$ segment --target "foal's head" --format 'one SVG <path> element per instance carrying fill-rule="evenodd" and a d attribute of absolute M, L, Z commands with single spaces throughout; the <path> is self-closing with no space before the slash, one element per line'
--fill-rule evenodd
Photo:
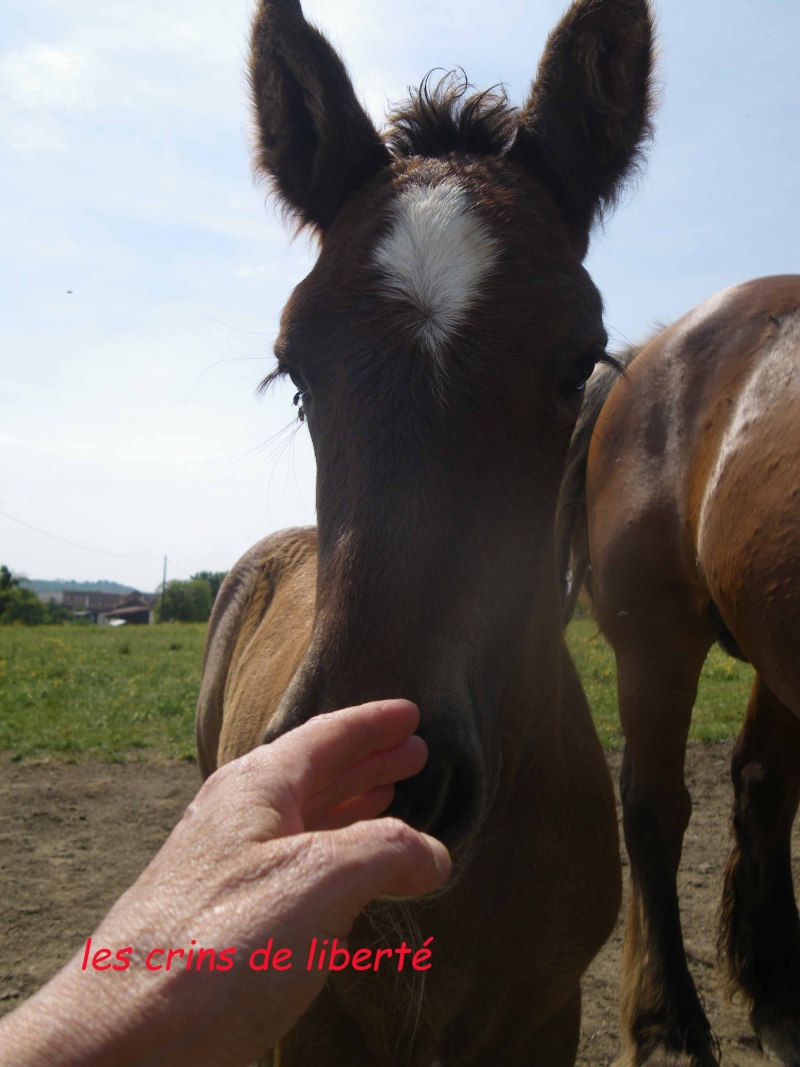
<path fill-rule="evenodd" d="M 251 75 L 258 135 L 257 163 L 288 211 L 319 234 L 321 249 L 315 268 L 294 291 L 283 314 L 276 373 L 294 381 L 316 452 L 319 541 L 318 597 L 312 643 L 268 730 L 267 740 L 321 712 L 370 699 L 401 695 L 417 701 L 431 758 L 423 774 L 398 788 L 396 813 L 458 848 L 474 837 L 496 790 L 500 763 L 500 701 L 543 584 L 554 581 L 553 524 L 559 480 L 585 381 L 606 352 L 600 296 L 582 265 L 593 220 L 612 202 L 648 131 L 651 30 L 647 0 L 577 0 L 550 37 L 528 100 L 518 111 L 496 93 L 469 95 L 453 80 L 423 88 L 391 116 L 387 134 L 380 136 L 357 100 L 342 62 L 321 34 L 305 21 L 297 0 L 262 0 L 252 35 Z"/>

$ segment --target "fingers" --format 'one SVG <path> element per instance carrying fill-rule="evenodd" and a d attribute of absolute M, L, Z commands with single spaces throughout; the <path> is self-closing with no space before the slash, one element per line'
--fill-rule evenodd
<path fill-rule="evenodd" d="M 361 820 L 372 819 L 379 815 L 388 808 L 394 797 L 394 787 L 391 783 L 378 786 L 339 805 L 326 811 L 320 818 L 312 829 L 325 830 L 333 830 L 343 828 Z"/>
<path fill-rule="evenodd" d="M 440 841 L 414 830 L 405 823 L 392 817 L 359 822 L 329 834 L 318 834 L 315 844 L 327 853 L 320 869 L 325 871 L 326 892 L 331 905 L 340 908 L 346 921 L 351 922 L 369 901 L 381 896 L 413 897 L 432 892 L 442 886 L 451 872 L 451 861 L 448 851 Z"/>
<path fill-rule="evenodd" d="M 349 767 L 332 783 L 308 799 L 301 810 L 307 831 L 324 827 L 323 820 L 330 809 L 337 808 L 349 801 L 380 786 L 385 786 L 417 774 L 427 762 L 428 750 L 424 741 L 415 735 L 393 748 L 371 753 Z M 355 820 L 351 819 L 337 825 L 346 825 Z"/>
<path fill-rule="evenodd" d="M 335 783 L 352 765 L 372 753 L 396 747 L 412 735 L 419 722 L 419 710 L 408 700 L 393 699 L 368 703 L 356 707 L 317 716 L 266 746 L 272 758 L 277 760 L 302 808 L 306 800 Z"/>

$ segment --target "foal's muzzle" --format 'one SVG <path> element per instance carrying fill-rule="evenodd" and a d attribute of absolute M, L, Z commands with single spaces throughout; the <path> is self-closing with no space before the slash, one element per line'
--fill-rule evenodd
<path fill-rule="evenodd" d="M 414 777 L 396 783 L 394 799 L 387 813 L 403 820 L 416 829 L 438 838 L 453 852 L 458 853 L 475 837 L 486 814 L 489 776 L 478 741 L 459 716 L 429 714 L 421 707 L 422 721 L 418 732 L 428 744 L 429 757 L 425 767 Z M 269 743 L 314 716 L 302 713 L 300 705 L 292 704 L 283 714 L 279 713 L 265 731 L 261 742 Z"/>

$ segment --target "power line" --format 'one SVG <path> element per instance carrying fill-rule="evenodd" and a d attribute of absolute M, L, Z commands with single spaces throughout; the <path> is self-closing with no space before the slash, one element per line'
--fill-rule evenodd
<path fill-rule="evenodd" d="M 268 331 L 254 331 L 242 328 L 225 323 L 206 314 L 204 317 L 217 324 L 235 331 L 256 336 L 268 336 L 270 335 Z M 268 358 L 266 357 L 238 357 L 241 358 Z"/>
<path fill-rule="evenodd" d="M 85 545 L 57 535 L 0 510 L 0 515 L 20 525 L 65 544 L 90 552 L 122 559 L 129 559 L 153 561 L 162 559 L 160 555 L 152 556 L 123 554 Z"/>

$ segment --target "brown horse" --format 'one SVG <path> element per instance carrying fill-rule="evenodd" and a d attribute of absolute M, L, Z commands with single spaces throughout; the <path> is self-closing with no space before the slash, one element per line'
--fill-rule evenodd
<path fill-rule="evenodd" d="M 198 745 L 203 774 L 320 713 L 381 696 L 403 695 L 417 702 L 430 757 L 424 772 L 398 787 L 392 811 L 449 844 L 456 868 L 448 893 L 408 905 L 378 901 L 357 923 L 351 944 L 395 946 L 432 939 L 433 967 L 418 976 L 340 972 L 268 1061 L 285 1067 L 456 1064 L 561 1067 L 575 1063 L 580 1017 L 580 976 L 616 921 L 620 891 L 619 852 L 610 779 L 585 699 L 562 638 L 554 533 L 556 498 L 585 380 L 606 357 L 601 298 L 582 265 L 593 220 L 613 199 L 648 132 L 652 32 L 647 0 L 577 0 L 550 38 L 528 101 L 518 112 L 497 92 L 471 95 L 454 80 L 423 88 L 392 116 L 387 135 L 380 136 L 357 101 L 341 61 L 292 0 L 261 0 L 252 36 L 251 73 L 258 141 L 257 162 L 286 209 L 321 236 L 319 261 L 288 301 L 276 350 L 279 374 L 293 378 L 316 452 L 318 529 L 279 533 L 256 546 L 237 564 L 222 588 L 210 624 L 198 712 Z"/>
<path fill-rule="evenodd" d="M 626 743 L 621 780 L 626 841 L 631 861 L 632 891 L 623 965 L 623 1064 L 717 1064 L 715 1042 L 686 965 L 675 879 L 692 806 L 683 776 L 686 741 L 701 668 L 713 641 L 753 664 L 757 674 L 732 763 L 734 846 L 725 874 L 719 945 L 732 988 L 749 1003 L 752 1023 L 764 1048 L 786 1065 L 800 1066 L 800 928 L 792 884 L 790 836 L 800 792 L 800 276 L 754 280 L 714 296 L 626 359 L 628 374 L 616 383 L 604 372 L 592 382 L 576 435 L 562 493 L 560 545 L 564 565 L 572 545 L 573 591 L 587 574 L 597 620 L 616 653 L 620 712 Z"/>

